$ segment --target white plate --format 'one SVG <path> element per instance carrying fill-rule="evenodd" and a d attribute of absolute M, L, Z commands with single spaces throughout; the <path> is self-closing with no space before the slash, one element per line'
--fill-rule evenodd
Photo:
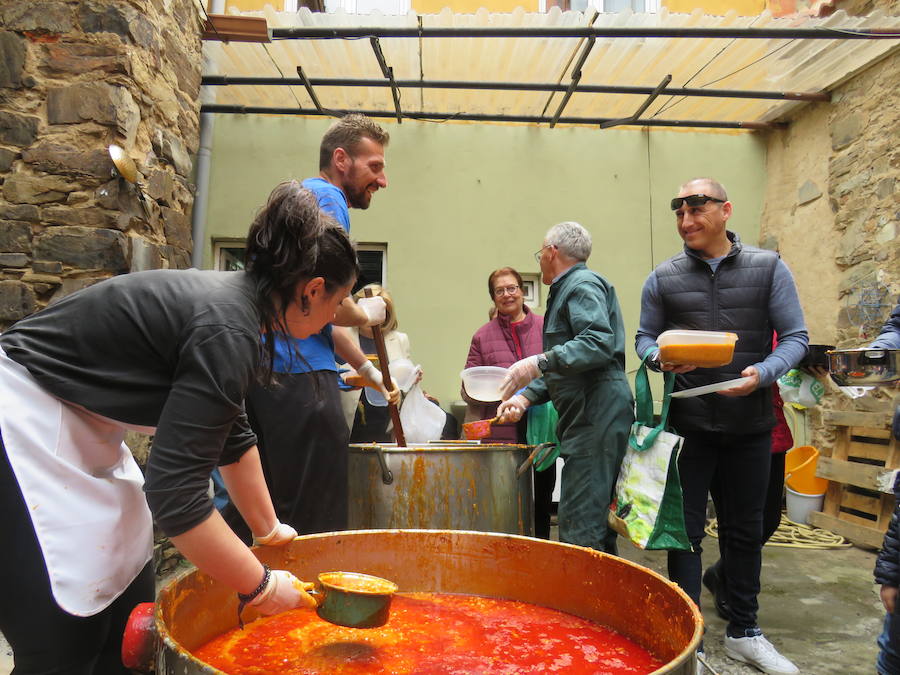
<path fill-rule="evenodd" d="M 676 392 L 671 395 L 672 398 L 682 398 L 698 396 L 740 386 L 751 380 L 750 376 L 730 380 L 697 387 Z"/>

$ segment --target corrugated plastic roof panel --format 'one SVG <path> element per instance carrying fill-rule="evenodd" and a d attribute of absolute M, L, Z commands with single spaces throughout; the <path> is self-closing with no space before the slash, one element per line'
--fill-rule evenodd
<path fill-rule="evenodd" d="M 841 40 L 718 38 L 598 38 L 584 65 L 580 85 L 655 86 L 671 73 L 671 87 L 804 92 L 827 90 L 899 47 L 899 40 Z M 598 27 L 832 28 L 837 30 L 867 28 L 900 29 L 900 19 L 875 12 L 866 17 L 851 17 L 840 11 L 827 18 L 774 18 L 767 12 L 755 17 L 670 13 L 664 9 L 657 14 L 599 14 L 553 10 L 544 14 L 527 12 L 455 14 L 448 10 L 432 15 L 357 15 L 275 11 L 269 7 L 264 12 L 243 12 L 247 16 L 266 16 L 269 28 L 308 27 L 417 27 L 420 18 L 424 27 L 511 27 L 515 28 Z M 379 43 L 396 80 L 569 83 L 573 66 L 586 42 L 585 38 L 384 37 Z M 295 77 L 299 65 L 310 78 L 384 79 L 368 38 L 352 39 L 283 39 L 263 44 L 204 41 L 205 75 Z M 563 95 L 549 92 L 402 88 L 400 105 L 407 112 L 496 114 L 526 116 L 553 115 Z M 775 120 L 800 103 L 783 100 L 662 96 L 655 100 L 641 117 L 658 119 L 751 122 Z M 205 101 L 219 104 L 289 108 L 315 107 L 303 86 L 206 86 Z M 316 86 L 315 92 L 324 109 L 394 111 L 391 91 L 388 87 Z M 566 105 L 564 117 L 617 118 L 630 116 L 647 97 L 641 95 L 576 92 Z"/>

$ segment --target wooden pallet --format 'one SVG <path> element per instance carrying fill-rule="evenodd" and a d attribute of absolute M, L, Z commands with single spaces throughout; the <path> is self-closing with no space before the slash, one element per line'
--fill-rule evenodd
<path fill-rule="evenodd" d="M 840 534 L 855 544 L 875 548 L 880 548 L 894 508 L 893 484 L 895 475 L 900 466 L 900 445 L 892 436 L 890 428 L 891 418 L 890 414 L 849 411 L 829 411 L 823 413 L 823 422 L 837 427 L 837 437 L 831 457 L 818 457 L 816 476 L 830 480 L 822 512 L 811 513 L 810 524 Z"/>

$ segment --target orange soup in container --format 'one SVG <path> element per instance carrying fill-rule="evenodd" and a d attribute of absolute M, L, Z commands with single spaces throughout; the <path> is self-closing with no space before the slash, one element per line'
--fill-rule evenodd
<path fill-rule="evenodd" d="M 660 349 L 660 360 L 664 363 L 676 365 L 689 365 L 706 368 L 720 367 L 732 362 L 734 351 L 734 347 L 739 337 L 734 333 L 690 330 L 669 330 L 658 336 L 657 343 Z"/>

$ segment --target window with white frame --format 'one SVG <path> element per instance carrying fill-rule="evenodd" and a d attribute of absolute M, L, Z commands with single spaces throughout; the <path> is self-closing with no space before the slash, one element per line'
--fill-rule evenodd
<path fill-rule="evenodd" d="M 213 269 L 221 271 L 238 271 L 244 269 L 245 261 L 245 240 L 218 240 L 213 243 Z"/>
<path fill-rule="evenodd" d="M 357 250 L 361 271 L 360 277 L 357 283 L 357 288 L 370 284 L 377 284 L 387 288 L 387 245 L 382 243 L 357 243 Z"/>
<path fill-rule="evenodd" d="M 526 305 L 533 310 L 539 309 L 541 302 L 541 293 L 540 274 L 522 273 L 523 286 L 522 287 L 523 298 Z"/>
<path fill-rule="evenodd" d="M 383 243 L 358 243 L 357 250 L 361 271 L 356 287 L 360 287 L 369 284 L 387 285 L 387 245 Z M 214 242 L 213 249 L 213 268 L 222 271 L 236 271 L 243 270 L 245 265 L 245 240 L 219 240 Z"/>
<path fill-rule="evenodd" d="M 603 13 L 616 13 L 630 8 L 633 12 L 648 13 L 658 13 L 661 0 L 539 0 L 539 11 L 544 13 L 556 5 L 562 10 L 585 11 L 591 8 Z"/>

